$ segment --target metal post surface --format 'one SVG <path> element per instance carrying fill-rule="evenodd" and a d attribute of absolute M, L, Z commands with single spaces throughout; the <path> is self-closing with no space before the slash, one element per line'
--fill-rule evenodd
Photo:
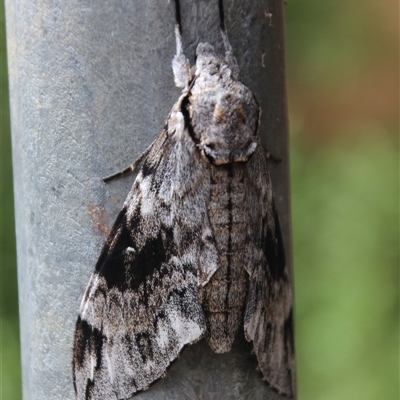
<path fill-rule="evenodd" d="M 71 372 L 73 332 L 81 298 L 103 243 L 133 181 L 132 175 L 104 185 L 101 178 L 130 164 L 159 133 L 180 91 L 174 85 L 170 63 L 175 51 L 173 2 L 165 0 L 140 1 L 112 0 L 99 2 L 92 0 L 53 1 L 6 0 L 6 8 L 13 150 L 23 379 L 24 400 L 74 399 Z M 287 129 L 284 63 L 283 2 L 279 0 L 258 1 L 226 0 L 225 10 L 228 33 L 241 70 L 240 80 L 255 93 L 262 109 L 261 128 L 269 151 L 284 161 L 270 166 L 287 252 L 290 252 Z M 135 399 L 281 399 L 261 379 L 247 341 L 238 338 L 231 353 L 215 355 L 203 340 L 186 349 L 165 377 Z M 186 52 L 192 61 L 198 41 L 207 41 L 223 51 L 218 22 L 218 1 L 181 0 L 183 37 Z"/>

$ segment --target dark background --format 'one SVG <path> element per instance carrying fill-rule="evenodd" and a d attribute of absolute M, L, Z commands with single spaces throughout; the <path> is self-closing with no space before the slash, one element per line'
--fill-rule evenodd
<path fill-rule="evenodd" d="M 291 142 L 291 171 L 296 312 L 296 338 L 299 400 L 350 400 L 397 400 L 399 396 L 399 301 L 398 295 L 399 237 L 399 166 L 398 155 L 399 91 L 398 4 L 396 0 L 382 0 L 374 3 L 361 0 L 288 0 L 286 6 L 287 69 Z M 0 398 L 10 400 L 22 399 L 21 390 L 15 243 L 5 35 L 3 1 L 0 1 L 0 60 L 1 210 L 0 221 L 1 337 Z"/>

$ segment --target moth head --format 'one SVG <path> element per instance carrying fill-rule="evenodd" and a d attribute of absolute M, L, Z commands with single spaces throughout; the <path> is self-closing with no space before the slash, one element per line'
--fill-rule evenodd
<path fill-rule="evenodd" d="M 259 107 L 253 93 L 239 81 L 224 58 L 215 53 L 214 48 L 208 44 L 198 44 L 195 76 L 188 100 L 188 109 L 195 139 L 203 156 L 210 162 L 216 165 L 220 165 L 235 162 L 247 162 L 255 151 L 259 141 L 258 125 L 259 115 Z"/>

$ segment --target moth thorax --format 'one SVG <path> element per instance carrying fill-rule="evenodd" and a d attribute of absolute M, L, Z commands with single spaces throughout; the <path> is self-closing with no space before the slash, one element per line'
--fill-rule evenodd
<path fill-rule="evenodd" d="M 248 89 L 244 87 L 249 93 L 243 97 L 228 91 L 221 96 L 216 96 L 211 101 L 201 97 L 205 94 L 193 95 L 192 113 L 194 129 L 199 139 L 199 147 L 203 156 L 207 158 L 209 162 L 215 165 L 221 165 L 236 162 L 247 162 L 255 152 L 258 144 L 258 107 Z"/>

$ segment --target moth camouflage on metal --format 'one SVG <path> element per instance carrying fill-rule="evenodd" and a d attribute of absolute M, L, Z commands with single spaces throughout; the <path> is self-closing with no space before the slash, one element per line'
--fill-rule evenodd
<path fill-rule="evenodd" d="M 191 68 L 182 48 L 179 2 L 175 0 L 177 22 L 175 29 L 177 49 L 172 64 L 176 86 L 183 87 L 182 94 L 171 110 L 164 129 L 137 161 L 124 170 L 105 179 L 106 181 L 142 166 L 102 250 L 82 301 L 76 327 L 73 357 L 73 381 L 78 400 L 127 399 L 166 375 L 167 369 L 187 345 L 192 344 L 204 337 L 215 353 L 229 352 L 239 329 L 244 330 L 245 338 L 251 343 L 262 378 L 271 388 L 288 397 L 294 397 L 294 362 L 291 284 L 267 165 L 268 157 L 262 146 L 259 126 L 260 108 L 252 92 L 238 80 L 239 69 L 224 27 L 222 0 L 219 0 L 220 22 L 225 54 L 220 56 L 208 42 L 197 45 L 195 68 Z"/>

